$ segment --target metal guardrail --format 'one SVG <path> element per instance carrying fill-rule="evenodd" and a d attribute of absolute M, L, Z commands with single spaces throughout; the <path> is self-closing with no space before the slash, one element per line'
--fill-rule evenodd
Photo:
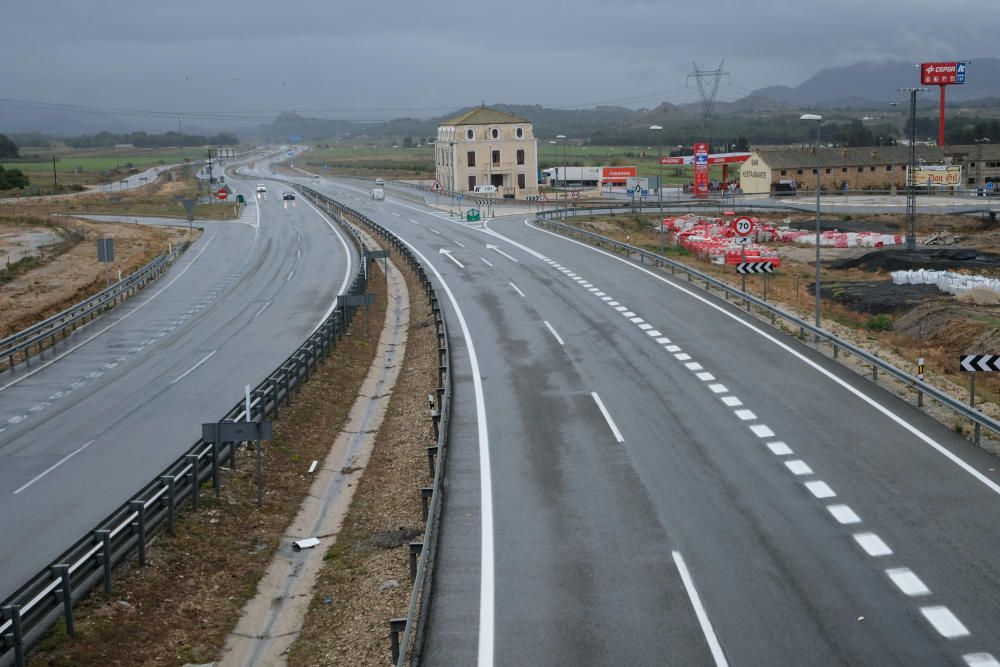
<path fill-rule="evenodd" d="M 99 584 L 110 594 L 113 569 L 135 554 L 141 566 L 145 563 L 146 545 L 151 537 L 163 530 L 173 534 L 177 512 L 185 502 L 197 511 L 201 485 L 210 480 L 217 495 L 221 487 L 220 466 L 226 459 L 235 470 L 237 443 L 206 443 L 200 439 L 186 452 L 56 559 L 0 604 L 0 667 L 25 665 L 27 650 L 38 642 L 59 619 L 64 619 L 67 633 L 73 635 L 73 606 Z M 351 322 L 356 307 L 338 306 L 325 321 L 281 364 L 252 390 L 249 418 L 242 399 L 222 417 L 220 421 L 262 421 L 271 416 L 278 418 L 281 404 L 290 405 L 293 392 L 298 393 L 315 365 L 332 350 Z M 365 293 L 368 275 L 360 266 L 348 291 L 337 298 L 340 305 L 343 296 Z M 361 239 L 351 235 L 364 257 L 365 247 Z"/>
<path fill-rule="evenodd" d="M 426 618 L 430 600 L 430 588 L 433 577 L 443 493 L 442 484 L 447 453 L 452 391 L 451 361 L 446 322 L 434 287 L 416 256 L 405 242 L 389 230 L 363 214 L 307 187 L 297 186 L 313 203 L 332 215 L 338 215 L 359 223 L 395 249 L 418 275 L 431 306 L 435 321 L 438 350 L 438 386 L 436 390 L 436 403 L 431 413 L 435 427 L 436 441 L 427 450 L 430 471 L 433 479 L 428 502 L 425 488 L 420 491 L 425 507 L 425 528 L 422 542 L 411 544 L 411 576 L 413 580 L 413 589 L 405 618 L 389 619 L 392 660 L 399 667 L 420 664 L 425 626 L 421 621 Z M 413 559 L 418 552 L 415 565 Z"/>
<path fill-rule="evenodd" d="M 12 370 L 19 355 L 23 355 L 25 361 L 30 364 L 31 348 L 37 345 L 37 353 L 41 354 L 47 340 L 50 346 L 56 344 L 56 337 L 60 335 L 64 339 L 81 325 L 123 302 L 165 271 L 176 258 L 189 247 L 189 242 L 185 242 L 160 255 L 140 269 L 114 285 L 42 321 L 0 340 L 0 359 L 5 359 Z"/>
<path fill-rule="evenodd" d="M 547 229 L 567 236 L 576 237 L 595 245 L 628 254 L 629 258 L 638 257 L 640 263 L 670 268 L 672 274 L 680 272 L 687 276 L 688 282 L 704 283 L 705 289 L 710 292 L 713 287 L 725 295 L 744 302 L 748 311 L 753 307 L 769 315 L 773 326 L 779 318 L 798 328 L 802 337 L 809 331 L 818 343 L 825 342 L 831 345 L 834 359 L 838 358 L 841 351 L 847 352 L 871 367 L 873 381 L 877 384 L 879 370 L 913 388 L 919 395 L 924 394 L 974 423 L 974 440 L 978 445 L 984 428 L 996 435 L 1000 435 L 1000 423 L 939 389 L 833 334 L 752 295 L 744 292 L 702 272 L 663 256 L 611 238 L 548 219 L 562 215 L 563 211 L 557 210 L 539 214 L 535 221 Z"/>

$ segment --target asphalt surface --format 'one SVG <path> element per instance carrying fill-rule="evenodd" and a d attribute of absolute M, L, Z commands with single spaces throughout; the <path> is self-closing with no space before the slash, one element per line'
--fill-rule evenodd
<path fill-rule="evenodd" d="M 352 243 L 304 201 L 282 202 L 281 184 L 256 179 L 231 183 L 252 202 L 238 222 L 202 222 L 204 233 L 168 272 L 127 303 L 86 326 L 45 354 L 0 376 L 0 562 L 0 600 L 10 594 L 149 481 L 200 437 L 202 422 L 215 421 L 242 398 L 244 384 L 256 385 L 297 347 L 332 309 L 337 294 L 345 288 L 358 262 Z M 254 197 L 254 183 L 266 182 L 270 189 L 266 197 Z"/>
<path fill-rule="evenodd" d="M 995 555 L 1000 547 L 1000 478 L 997 461 L 913 408 L 798 343 L 746 319 L 738 309 L 687 284 L 531 226 L 523 216 L 466 224 L 394 196 L 374 203 L 356 181 L 324 181 L 312 185 L 393 229 L 422 255 L 442 289 L 453 353 L 455 398 L 440 545 L 425 647 L 425 664 L 659 664 L 832 665 L 994 664 L 988 654 L 1000 655 L 1000 570 Z"/>

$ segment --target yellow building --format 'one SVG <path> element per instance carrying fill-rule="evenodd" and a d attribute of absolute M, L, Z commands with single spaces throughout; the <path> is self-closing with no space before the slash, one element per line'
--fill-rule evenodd
<path fill-rule="evenodd" d="M 496 186 L 496 193 L 490 196 L 510 198 L 520 198 L 538 194 L 537 175 L 537 146 L 531 122 L 484 106 L 467 112 L 443 122 L 438 128 L 435 146 L 436 179 L 446 191 L 475 194 L 477 186 Z"/>

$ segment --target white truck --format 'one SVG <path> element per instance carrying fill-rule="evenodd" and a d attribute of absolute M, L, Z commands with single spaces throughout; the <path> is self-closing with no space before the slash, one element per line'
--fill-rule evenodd
<path fill-rule="evenodd" d="M 379 201 L 384 200 L 385 196 L 384 189 L 376 187 L 371 190 L 371 199 Z"/>

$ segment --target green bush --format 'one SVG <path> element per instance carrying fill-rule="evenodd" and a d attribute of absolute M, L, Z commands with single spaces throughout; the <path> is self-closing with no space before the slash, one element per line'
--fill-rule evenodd
<path fill-rule="evenodd" d="M 881 314 L 870 318 L 865 325 L 868 330 L 875 331 L 893 331 L 893 320 L 889 315 Z"/>

